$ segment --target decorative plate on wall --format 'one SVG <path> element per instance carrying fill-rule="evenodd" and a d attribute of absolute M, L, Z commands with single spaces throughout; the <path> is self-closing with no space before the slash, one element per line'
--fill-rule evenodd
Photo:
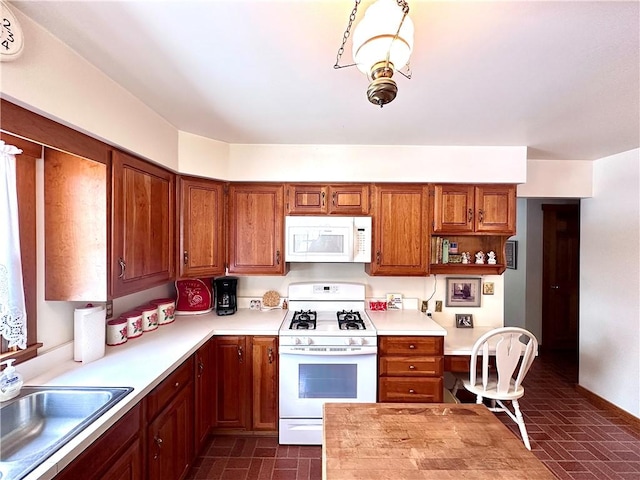
<path fill-rule="evenodd" d="M 0 2 L 1 14 L 2 18 L 0 22 L 0 61 L 9 61 L 14 60 L 21 55 L 24 45 L 24 39 L 22 29 L 17 19 L 8 5 L 4 2 Z"/>

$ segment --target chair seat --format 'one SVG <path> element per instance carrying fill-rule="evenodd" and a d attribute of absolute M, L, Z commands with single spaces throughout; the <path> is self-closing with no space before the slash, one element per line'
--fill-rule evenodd
<path fill-rule="evenodd" d="M 512 378 L 508 393 L 498 393 L 496 388 L 497 386 L 497 378 L 491 375 L 488 380 L 486 390 L 480 382 L 475 385 L 470 384 L 469 379 L 463 379 L 464 388 L 473 394 L 478 395 L 484 398 L 491 399 L 507 400 L 518 399 L 524 395 L 524 387 L 521 385 L 514 389 L 515 382 Z"/>

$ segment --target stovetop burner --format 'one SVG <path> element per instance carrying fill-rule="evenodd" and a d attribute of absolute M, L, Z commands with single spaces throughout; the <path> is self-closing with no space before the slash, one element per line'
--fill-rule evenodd
<path fill-rule="evenodd" d="M 295 311 L 292 318 L 291 323 L 289 328 L 293 330 L 315 330 L 316 326 L 317 312 L 309 310 L 306 311 L 303 310 L 299 311 Z"/>
<path fill-rule="evenodd" d="M 343 310 L 336 313 L 340 330 L 362 330 L 366 329 L 364 322 L 361 317 L 360 312 L 351 310 L 349 311 Z"/>

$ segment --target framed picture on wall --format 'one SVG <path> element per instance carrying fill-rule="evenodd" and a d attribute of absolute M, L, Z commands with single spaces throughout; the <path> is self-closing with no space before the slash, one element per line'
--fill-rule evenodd
<path fill-rule="evenodd" d="M 505 246 L 505 262 L 506 268 L 511 269 L 517 269 L 517 241 L 511 240 L 507 240 Z"/>
<path fill-rule="evenodd" d="M 464 307 L 481 307 L 481 278 L 446 278 L 446 307 L 455 307 L 459 306 Z"/>

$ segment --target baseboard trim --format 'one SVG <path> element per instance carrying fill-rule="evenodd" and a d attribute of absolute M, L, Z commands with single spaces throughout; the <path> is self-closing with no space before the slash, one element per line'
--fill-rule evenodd
<path fill-rule="evenodd" d="M 576 392 L 583 396 L 591 403 L 598 407 L 611 412 L 622 418 L 635 432 L 640 433 L 640 418 L 636 417 L 633 415 L 585 388 L 577 384 L 575 387 Z"/>

